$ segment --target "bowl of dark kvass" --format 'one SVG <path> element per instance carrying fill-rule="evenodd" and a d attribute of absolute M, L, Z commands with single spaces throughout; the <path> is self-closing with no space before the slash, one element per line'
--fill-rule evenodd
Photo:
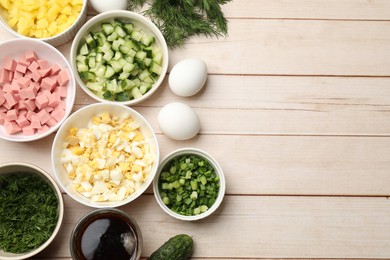
<path fill-rule="evenodd" d="M 143 241 L 141 232 L 139 226 L 131 216 L 120 210 L 112 208 L 98 209 L 87 214 L 80 219 L 73 229 L 70 240 L 70 248 L 72 259 L 77 260 L 105 260 L 109 259 L 122 260 L 140 260 Z"/>

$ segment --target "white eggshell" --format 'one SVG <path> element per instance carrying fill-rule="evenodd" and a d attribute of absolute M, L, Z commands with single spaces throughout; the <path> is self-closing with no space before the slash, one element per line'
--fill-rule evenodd
<path fill-rule="evenodd" d="M 189 106 L 185 104 L 177 102 L 173 102 L 166 105 L 161 109 L 158 115 L 158 123 L 160 128 L 166 136 L 176 140 L 186 140 L 191 138 L 195 136 L 199 132 L 200 126 L 200 121 L 197 115 L 193 109 Z"/>
<path fill-rule="evenodd" d="M 127 10 L 128 6 L 128 0 L 89 0 L 89 1 L 91 5 L 97 12 L 101 13 L 106 11 L 115 10 Z"/>
<path fill-rule="evenodd" d="M 207 77 L 207 66 L 202 60 L 194 58 L 187 58 L 175 64 L 171 71 L 169 75 L 169 86 L 173 93 L 179 96 L 188 97 L 194 95 L 200 91 L 204 85 L 206 81 Z"/>

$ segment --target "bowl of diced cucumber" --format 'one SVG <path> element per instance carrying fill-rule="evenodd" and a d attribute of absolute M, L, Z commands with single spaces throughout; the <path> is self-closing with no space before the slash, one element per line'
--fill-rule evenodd
<path fill-rule="evenodd" d="M 76 35 L 71 47 L 70 54 L 71 65 L 77 82 L 82 89 L 90 96 L 99 102 L 118 102 L 124 105 L 134 105 L 143 101 L 152 95 L 162 83 L 168 68 L 168 47 L 162 34 L 155 24 L 148 19 L 141 15 L 130 11 L 118 10 L 114 11 L 108 11 L 95 16 L 87 22 L 83 26 Z"/>
<path fill-rule="evenodd" d="M 222 202 L 225 194 L 226 183 L 223 171 L 221 167 L 218 163 L 211 155 L 204 151 L 196 148 L 181 148 L 170 153 L 160 162 L 158 170 L 153 182 L 153 187 L 154 195 L 160 207 L 168 214 L 173 217 L 181 220 L 190 221 L 199 220 L 209 216 L 216 211 Z"/>

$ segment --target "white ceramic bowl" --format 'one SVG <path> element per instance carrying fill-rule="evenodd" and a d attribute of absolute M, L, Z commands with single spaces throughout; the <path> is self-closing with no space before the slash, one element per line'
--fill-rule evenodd
<path fill-rule="evenodd" d="M 41 133 L 36 133 L 33 135 L 25 135 L 21 132 L 10 135 L 6 133 L 3 124 L 0 124 L 0 138 L 11 141 L 20 142 L 25 142 L 37 140 L 45 137 L 56 131 L 70 113 L 71 113 L 74 103 L 76 91 L 76 85 L 73 73 L 67 60 L 62 53 L 61 53 L 54 47 L 45 42 L 34 39 L 22 38 L 17 38 L 0 43 L 0 68 L 3 67 L 4 58 L 9 57 L 18 60 L 20 56 L 28 50 L 33 50 L 39 58 L 47 60 L 51 64 L 56 64 L 63 69 L 67 71 L 69 77 L 69 81 L 67 85 L 67 97 L 64 99 L 66 104 L 65 115 L 56 125 L 51 127 L 48 131 Z"/>
<path fill-rule="evenodd" d="M 143 116 L 131 108 L 120 104 L 99 103 L 95 103 L 82 108 L 73 113 L 63 124 L 57 132 L 53 143 L 51 155 L 52 165 L 56 177 L 61 187 L 67 192 L 69 196 L 80 203 L 91 207 L 100 208 L 118 207 L 128 203 L 134 200 L 144 192 L 152 182 L 157 171 L 159 158 L 159 149 L 156 136 L 152 128 Z M 70 128 L 86 128 L 88 123 L 92 117 L 103 112 L 107 112 L 112 115 L 120 115 L 127 113 L 137 122 L 140 124 L 140 128 L 147 142 L 149 143 L 151 152 L 154 157 L 154 162 L 148 177 L 136 191 L 122 201 L 116 201 L 96 202 L 91 199 L 84 196 L 75 190 L 72 180 L 68 176 L 68 174 L 61 161 L 61 156 L 63 149 L 64 141 L 69 132 Z"/>
<path fill-rule="evenodd" d="M 80 28 L 85 22 L 87 17 L 87 8 L 88 0 L 83 0 L 83 5 L 79 15 L 75 22 L 68 28 L 64 31 L 58 34 L 51 37 L 45 38 L 34 38 L 36 39 L 44 41 L 54 46 L 58 46 L 64 44 L 69 41 L 73 39 L 77 32 Z M 9 26 L 5 19 L 3 18 L 3 14 L 0 13 L 0 24 L 9 32 L 15 36 L 20 38 L 24 38 L 31 39 L 31 37 L 28 37 L 23 35 L 19 33 Z"/>
<path fill-rule="evenodd" d="M 180 220 L 191 221 L 199 220 L 209 216 L 216 211 L 222 202 L 225 194 L 226 183 L 223 171 L 221 167 L 215 159 L 211 155 L 204 151 L 196 148 L 182 148 L 172 152 L 165 157 L 160 163 L 157 173 L 153 182 L 153 187 L 154 195 L 159 205 L 165 212 L 171 216 Z M 213 205 L 207 210 L 201 214 L 189 216 L 185 215 L 179 214 L 170 209 L 163 201 L 160 195 L 159 184 L 159 179 L 163 169 L 172 159 L 177 158 L 184 155 L 195 155 L 203 158 L 210 162 L 215 171 L 219 178 L 219 184 L 220 186 L 219 190 L 218 195 Z"/>
<path fill-rule="evenodd" d="M 54 239 L 58 233 L 62 224 L 64 212 L 64 204 L 62 194 L 58 186 L 52 177 L 46 172 L 40 168 L 34 165 L 26 163 L 17 162 L 13 162 L 0 165 L 0 176 L 8 175 L 9 174 L 19 172 L 25 172 L 33 174 L 38 176 L 45 180 L 52 188 L 58 199 L 58 210 L 59 214 L 56 226 L 52 234 L 48 240 L 40 246 L 33 250 L 23 254 L 6 253 L 0 249 L 0 259 L 7 260 L 15 260 L 24 259 L 32 257 L 45 249 Z"/>
<path fill-rule="evenodd" d="M 87 94 L 96 100 L 101 102 L 118 103 L 125 105 L 135 105 L 147 99 L 158 89 L 165 77 L 168 67 L 168 48 L 165 40 L 162 34 L 153 22 L 141 15 L 130 11 L 119 10 L 115 11 L 107 11 L 95 16 L 83 25 L 75 37 L 71 47 L 70 54 L 71 65 L 74 72 L 77 83 Z M 141 97 L 139 98 L 121 102 L 117 101 L 110 101 L 98 96 L 89 89 L 86 86 L 80 77 L 79 73 L 78 73 L 76 64 L 77 62 L 76 57 L 80 47 L 85 43 L 84 37 L 90 32 L 100 30 L 100 26 L 102 23 L 115 21 L 113 20 L 116 19 L 133 23 L 135 27 L 140 29 L 145 33 L 155 35 L 155 45 L 161 48 L 163 54 L 162 71 L 160 76 L 157 81 L 153 84 L 152 88 Z"/>

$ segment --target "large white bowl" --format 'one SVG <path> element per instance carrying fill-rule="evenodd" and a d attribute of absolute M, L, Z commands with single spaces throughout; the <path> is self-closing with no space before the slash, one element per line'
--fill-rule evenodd
<path fill-rule="evenodd" d="M 165 157 L 160 163 L 157 173 L 153 182 L 153 187 L 154 195 L 158 204 L 166 213 L 175 218 L 180 220 L 189 221 L 194 221 L 199 220 L 205 218 L 209 216 L 216 211 L 221 204 L 225 195 L 226 183 L 223 171 L 221 167 L 217 161 L 209 154 L 201 149 L 193 148 L 182 148 L 172 152 Z M 214 169 L 216 174 L 219 178 L 219 186 L 220 184 L 218 195 L 213 205 L 206 211 L 200 214 L 196 215 L 189 216 L 180 214 L 170 209 L 163 201 L 160 195 L 159 186 L 159 179 L 163 169 L 172 159 L 177 158 L 184 155 L 195 155 L 199 157 L 203 158 L 209 162 Z"/>
<path fill-rule="evenodd" d="M 35 39 L 21 38 L 17 38 L 0 43 L 0 69 L 3 65 L 4 57 L 10 57 L 18 60 L 21 55 L 28 50 L 32 50 L 36 53 L 38 57 L 47 60 L 51 64 L 56 64 L 67 71 L 69 76 L 69 81 L 67 85 L 67 96 L 65 100 L 66 104 L 65 116 L 54 126 L 50 127 L 49 131 L 42 133 L 37 133 L 30 136 L 19 133 L 11 135 L 7 134 L 3 125 L 0 125 L 0 138 L 10 141 L 21 142 L 25 142 L 37 140 L 45 137 L 57 130 L 71 112 L 73 108 L 76 92 L 76 84 L 72 70 L 67 60 L 62 53 L 57 50 L 56 48 L 49 44 Z"/>
<path fill-rule="evenodd" d="M 83 5 L 79 15 L 75 22 L 67 29 L 64 31 L 58 34 L 51 37 L 45 38 L 33 38 L 35 39 L 41 40 L 50 44 L 54 46 L 58 46 L 64 44 L 69 41 L 72 40 L 78 31 L 85 22 L 87 17 L 87 12 L 88 0 L 83 0 Z M 0 12 L 0 24 L 9 32 L 15 36 L 20 38 L 33 39 L 29 37 L 23 35 L 19 33 L 9 26 L 5 19 L 4 19 L 2 14 Z"/>
<path fill-rule="evenodd" d="M 52 188 L 56 195 L 58 199 L 58 210 L 59 214 L 56 226 L 52 234 L 48 240 L 40 246 L 33 250 L 23 254 L 19 254 L 9 253 L 0 250 L 0 259 L 9 260 L 17 260 L 24 259 L 32 257 L 45 249 L 54 239 L 58 233 L 61 227 L 63 219 L 64 211 L 64 204 L 62 194 L 57 184 L 51 176 L 46 172 L 40 168 L 34 165 L 26 163 L 18 162 L 13 162 L 0 165 L 0 176 L 10 174 L 12 173 L 25 172 L 38 176 L 45 180 Z"/>
<path fill-rule="evenodd" d="M 147 99 L 156 91 L 163 81 L 168 68 L 168 48 L 165 39 L 160 31 L 153 22 L 141 15 L 130 11 L 118 10 L 116 11 L 107 11 L 95 16 L 83 25 L 75 37 L 71 46 L 70 55 L 71 65 L 74 72 L 77 83 L 87 94 L 96 100 L 101 102 L 116 103 L 120 103 L 124 105 L 135 105 Z M 111 22 L 115 19 L 133 23 L 135 27 L 141 29 L 143 32 L 154 35 L 156 40 L 154 44 L 160 47 L 163 53 L 162 72 L 160 76 L 149 91 L 139 98 L 123 102 L 107 100 L 98 96 L 89 89 L 86 86 L 81 79 L 77 70 L 76 61 L 77 53 L 81 45 L 85 43 L 84 38 L 89 32 L 99 30 L 101 24 L 105 22 Z"/>
<path fill-rule="evenodd" d="M 73 113 L 63 124 L 58 131 L 53 142 L 51 155 L 52 165 L 55 175 L 60 185 L 68 194 L 72 198 L 82 204 L 96 208 L 102 208 L 119 207 L 132 201 L 139 197 L 149 186 L 152 182 L 157 171 L 159 158 L 159 149 L 156 136 L 152 128 L 143 116 L 133 109 L 129 107 L 120 104 L 96 103 L 84 107 Z M 124 113 L 128 113 L 134 120 L 139 122 L 141 131 L 149 143 L 151 151 L 154 155 L 154 164 L 147 180 L 132 194 L 123 200 L 121 201 L 109 202 L 96 202 L 83 196 L 74 189 L 72 182 L 61 162 L 61 155 L 65 138 L 68 134 L 70 128 L 74 127 L 79 128 L 85 128 L 92 117 L 103 112 L 107 112 L 111 114 L 121 115 Z"/>

